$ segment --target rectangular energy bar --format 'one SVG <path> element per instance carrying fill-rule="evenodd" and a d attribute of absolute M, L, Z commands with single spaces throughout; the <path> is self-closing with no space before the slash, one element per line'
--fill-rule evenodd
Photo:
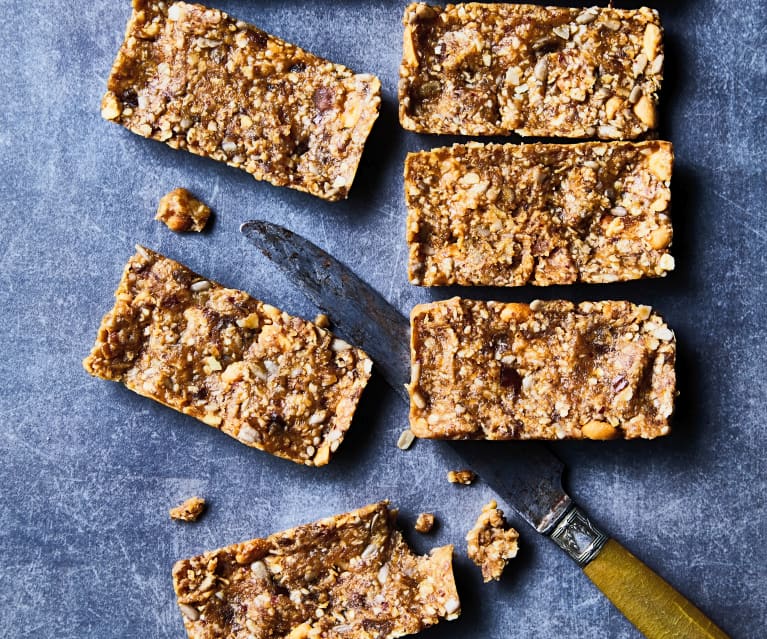
<path fill-rule="evenodd" d="M 653 9 L 624 10 L 594 7 L 586 9 L 529 5 L 467 3 L 437 7 L 417 3 L 407 6 L 404 16 L 404 44 L 399 86 L 400 122 L 405 129 L 426 133 L 475 135 L 506 135 L 512 132 L 525 136 L 616 139 L 632 139 L 656 128 L 656 112 L 664 58 L 659 14 Z"/>
<path fill-rule="evenodd" d="M 364 353 L 308 321 L 293 317 L 244 293 L 207 280 L 177 262 L 139 246 L 135 255 L 129 260 L 115 295 L 116 305 L 104 317 L 91 353 L 84 361 L 84 368 L 94 376 L 123 383 L 130 389 L 202 421 L 251 446 L 298 463 L 318 466 L 326 464 L 348 430 L 359 398 L 371 373 L 372 362 Z"/>
<path fill-rule="evenodd" d="M 407 236 L 410 248 L 409 275 L 411 283 L 429 286 L 454 284 L 506 286 L 568 284 L 578 282 L 601 283 L 664 276 L 675 264 L 668 251 L 673 237 L 669 209 L 673 151 L 669 141 L 599 142 L 563 145 L 557 144 L 506 145 L 473 143 L 408 154 L 405 166 L 405 194 L 408 210 Z"/>
<path fill-rule="evenodd" d="M 240 168 L 257 178 L 279 186 L 287 186 L 331 201 L 346 197 L 355 175 L 365 141 L 378 114 L 380 99 L 380 81 L 368 74 L 357 75 L 343 66 L 329 62 L 220 11 L 195 4 L 133 0 L 133 10 L 124 41 L 112 69 L 101 111 L 103 118 L 120 123 L 137 134 Z"/>
<path fill-rule="evenodd" d="M 412 310 L 410 421 L 412 433 L 422 438 L 514 440 L 525 439 L 571 439 L 654 438 L 668 433 L 675 394 L 675 335 L 650 307 L 619 301 L 585 302 L 576 305 L 566 301 L 535 302 L 528 304 L 477 301 L 455 298 L 445 301 L 419 305 Z"/>
<path fill-rule="evenodd" d="M 394 525 L 396 514 L 384 501 L 352 512 L 325 519 L 267 537 L 237 544 L 177 563 L 173 570 L 174 586 L 189 639 L 237 639 L 279 637 L 290 639 L 328 638 L 345 639 L 387 639 L 415 633 L 444 619 L 456 619 L 461 611 L 452 571 L 452 546 L 436 547 L 428 557 L 413 554 Z"/>

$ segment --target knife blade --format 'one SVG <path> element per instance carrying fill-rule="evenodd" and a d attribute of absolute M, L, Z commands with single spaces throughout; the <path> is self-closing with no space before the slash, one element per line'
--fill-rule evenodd
<path fill-rule="evenodd" d="M 697 608 L 660 577 L 596 526 L 581 508 L 575 505 L 562 487 L 563 464 L 545 445 L 534 442 L 498 442 L 462 441 L 448 443 L 518 514 L 540 533 L 546 535 L 573 558 L 591 580 L 639 630 L 652 639 L 679 637 L 728 639 L 726 635 Z M 384 378 L 398 395 L 409 403 L 405 385 L 409 378 L 409 321 L 349 268 L 310 241 L 276 224 L 255 220 L 242 224 L 241 233 L 292 280 L 304 294 L 332 318 L 335 332 L 366 351 Z"/>

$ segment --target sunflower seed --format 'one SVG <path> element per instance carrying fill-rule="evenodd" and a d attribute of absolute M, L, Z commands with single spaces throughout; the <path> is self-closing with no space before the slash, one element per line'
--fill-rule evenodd
<path fill-rule="evenodd" d="M 408 429 L 402 432 L 397 442 L 397 447 L 402 450 L 406 450 L 410 448 L 415 438 L 415 437 L 411 430 Z"/>

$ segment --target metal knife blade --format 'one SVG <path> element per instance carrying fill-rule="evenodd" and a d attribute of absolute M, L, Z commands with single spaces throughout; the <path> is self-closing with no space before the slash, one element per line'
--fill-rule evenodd
<path fill-rule="evenodd" d="M 241 233 L 295 283 L 304 294 L 332 318 L 335 332 L 366 351 L 374 361 L 375 366 L 396 393 L 409 403 L 409 398 L 404 386 L 410 378 L 409 322 L 375 290 L 359 278 L 346 266 L 306 239 L 278 225 L 263 221 L 249 221 L 241 226 Z M 562 487 L 563 464 L 542 444 L 531 442 L 488 442 L 462 441 L 450 443 L 455 451 L 508 503 L 531 525 L 539 532 L 548 533 L 571 507 L 571 500 Z"/>

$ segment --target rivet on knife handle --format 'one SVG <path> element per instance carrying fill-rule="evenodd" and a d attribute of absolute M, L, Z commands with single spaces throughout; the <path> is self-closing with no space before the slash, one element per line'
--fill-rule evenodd
<path fill-rule="evenodd" d="M 559 521 L 550 535 L 553 541 L 569 554 L 578 564 L 589 578 L 629 621 L 649 639 L 727 639 L 727 635 L 722 631 L 697 608 L 663 579 L 628 551 L 593 524 L 582 510 L 574 506 Z"/>

